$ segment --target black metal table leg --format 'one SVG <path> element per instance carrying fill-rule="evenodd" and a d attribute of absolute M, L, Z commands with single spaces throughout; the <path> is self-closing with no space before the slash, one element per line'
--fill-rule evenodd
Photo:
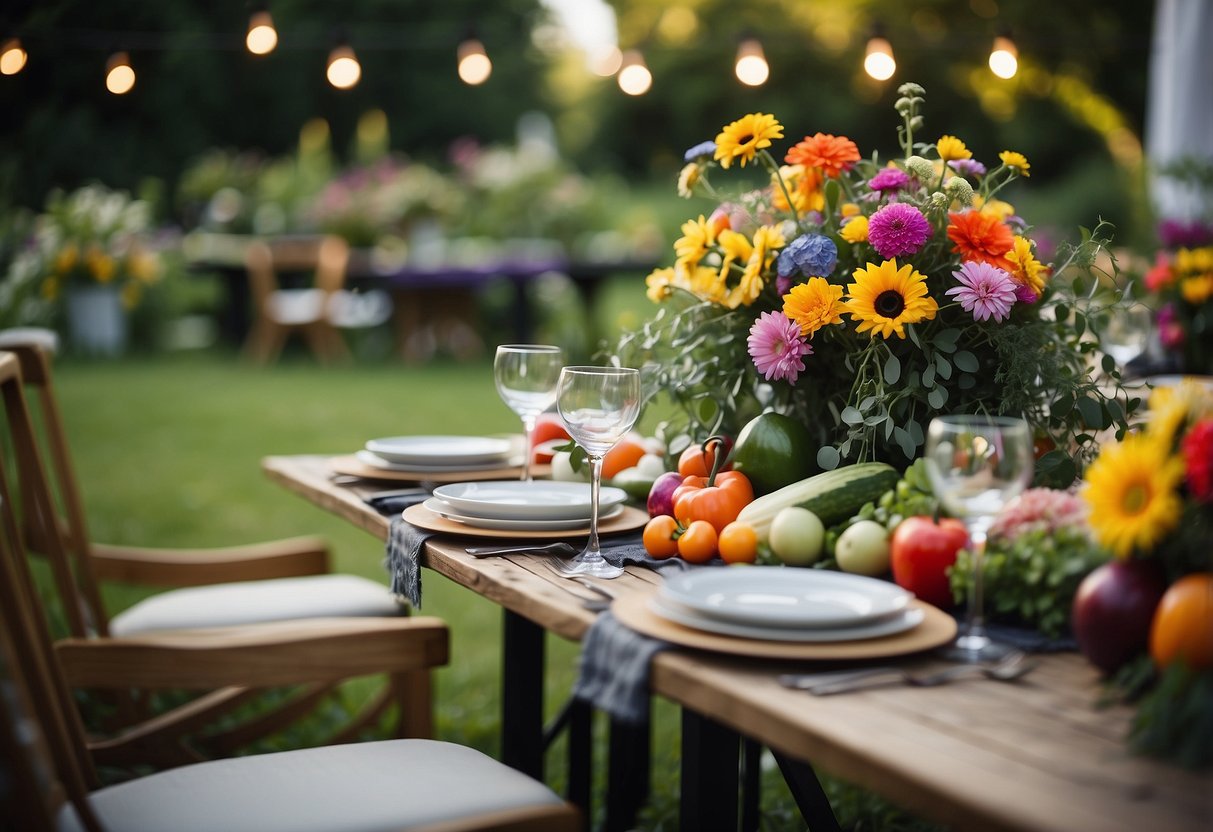
<path fill-rule="evenodd" d="M 640 724 L 624 723 L 612 718 L 610 726 L 607 795 L 604 832 L 612 832 L 633 828 L 637 812 L 648 798 L 650 781 L 651 723 L 647 720 Z"/>
<path fill-rule="evenodd" d="M 774 755 L 805 822 L 813 832 L 839 832 L 840 827 L 822 787 L 811 765 L 805 761 L 789 758 L 775 751 Z"/>
<path fill-rule="evenodd" d="M 543 722 L 545 629 L 507 608 L 504 612 L 502 686 L 502 760 L 508 765 L 537 779 L 542 779 L 544 763 Z"/>
<path fill-rule="evenodd" d="M 761 780 L 760 769 L 762 745 L 752 740 L 743 738 L 742 747 L 742 766 L 741 775 L 742 791 L 741 822 L 740 826 L 741 832 L 757 832 L 759 824 Z"/>
<path fill-rule="evenodd" d="M 585 828 L 589 828 L 591 809 L 591 799 L 593 764 L 592 755 L 592 707 L 586 702 L 574 699 L 570 702 L 568 721 L 567 769 L 568 783 L 566 797 L 581 810 Z"/>
<path fill-rule="evenodd" d="M 680 808 L 680 829 L 686 832 L 711 832 L 737 829 L 738 817 L 738 767 L 739 735 L 724 725 L 684 707 L 682 711 L 682 762 Z"/>

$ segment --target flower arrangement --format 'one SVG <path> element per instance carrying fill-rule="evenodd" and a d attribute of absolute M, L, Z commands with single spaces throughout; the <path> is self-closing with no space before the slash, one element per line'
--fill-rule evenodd
<path fill-rule="evenodd" d="M 1160 345 L 1172 359 L 1169 363 L 1186 373 L 1213 375 L 1213 226 L 1199 222 L 1183 223 L 1171 221 L 1160 224 L 1159 234 L 1163 247 L 1157 254 L 1153 267 L 1145 274 L 1145 287 L 1150 294 Z"/>
<path fill-rule="evenodd" d="M 771 150 L 785 128 L 772 114 L 753 113 L 725 126 L 715 139 L 689 149 L 677 188 L 684 197 L 706 196 L 719 204 L 682 226 L 672 267 L 655 269 L 646 279 L 648 297 L 661 307 L 652 320 L 621 337 L 615 350 L 618 361 L 646 368 L 650 391 L 666 391 L 678 406 L 674 421 L 692 435 L 734 431 L 759 410 L 772 409 L 795 417 L 816 434 L 818 466 L 826 470 L 851 461 L 878 459 L 905 468 L 920 451 L 929 418 L 943 411 L 1022 415 L 1035 429 L 1042 449 L 1037 482 L 1068 486 L 1097 451 L 1096 433 L 1115 425 L 1123 431 L 1136 401 L 1120 392 L 1118 370 L 1110 366 L 1111 389 L 1099 386 L 1090 371 L 1097 356 L 1097 331 L 1115 307 L 1080 304 L 1100 283 L 1092 273 L 1095 256 L 1110 240 L 1110 228 L 1102 222 L 1076 245 L 1066 245 L 1054 264 L 1043 263 L 1029 226 L 1001 196 L 1010 183 L 1030 177 L 1031 165 L 1021 153 L 1006 149 L 987 167 L 954 135 L 922 143 L 924 91 L 917 84 L 904 84 L 896 102 L 901 152 L 892 162 L 864 156 L 850 139 L 818 132 L 791 145 L 779 164 Z M 753 165 L 770 178 L 760 187 L 731 197 L 716 188 L 714 174 Z"/>

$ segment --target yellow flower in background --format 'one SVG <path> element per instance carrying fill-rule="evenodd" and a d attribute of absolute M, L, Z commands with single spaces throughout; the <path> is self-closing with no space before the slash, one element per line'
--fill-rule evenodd
<path fill-rule="evenodd" d="M 772 186 L 771 190 L 772 206 L 777 210 L 787 212 L 792 211 L 783 190 L 778 183 L 778 178 L 782 177 L 796 211 L 802 212 L 824 209 L 824 195 L 822 191 L 823 178 L 819 170 L 799 165 L 781 166 L 778 175 L 772 173 Z"/>
<path fill-rule="evenodd" d="M 52 276 L 43 281 L 40 287 L 41 294 L 43 298 L 50 301 L 54 301 L 58 298 L 60 291 L 60 282 L 57 277 Z"/>
<path fill-rule="evenodd" d="M 685 165 L 680 172 L 677 187 L 678 196 L 689 199 L 693 196 L 694 188 L 701 176 L 701 167 L 697 162 L 692 162 Z"/>
<path fill-rule="evenodd" d="M 842 323 L 841 313 L 845 310 L 841 299 L 843 291 L 841 286 L 831 284 L 822 277 L 811 277 L 807 282 L 792 287 L 791 291 L 783 296 L 783 311 L 786 316 L 801 327 L 801 335 L 811 338 L 821 327 Z"/>
<path fill-rule="evenodd" d="M 665 301 L 672 293 L 672 288 L 675 284 L 675 269 L 671 267 L 654 269 L 645 279 L 646 287 L 646 295 L 651 302 L 658 303 Z"/>
<path fill-rule="evenodd" d="M 735 159 L 740 161 L 742 167 L 753 160 L 758 151 L 771 146 L 773 140 L 783 138 L 783 127 L 772 115 L 754 112 L 725 126 L 715 139 L 717 147 L 713 158 L 725 169 L 729 168 Z"/>
<path fill-rule="evenodd" d="M 159 278 L 159 261 L 153 255 L 141 250 L 136 250 L 131 252 L 127 259 L 126 266 L 127 271 L 135 281 L 145 284 L 151 284 Z"/>
<path fill-rule="evenodd" d="M 688 220 L 681 227 L 683 235 L 674 243 L 674 249 L 677 256 L 677 263 L 682 265 L 689 269 L 693 269 L 708 251 L 710 246 L 715 242 L 715 232 L 713 227 L 701 214 L 697 220 Z"/>
<path fill-rule="evenodd" d="M 62 275 L 71 271 L 76 265 L 79 260 L 79 251 L 77 247 L 74 243 L 68 243 L 55 255 L 53 268 L 56 274 Z"/>
<path fill-rule="evenodd" d="M 1004 165 L 1015 170 L 1023 177 L 1029 177 L 1030 164 L 1023 154 L 1013 151 L 1008 151 L 1000 152 L 999 157 Z"/>
<path fill-rule="evenodd" d="M 1005 256 L 1012 266 L 1010 274 L 1015 282 L 1030 289 L 1039 297 L 1043 292 L 1045 283 L 1044 278 L 1047 273 L 1046 269 L 1035 257 L 1032 249 L 1033 245 L 1032 240 L 1016 234 L 1012 248 Z"/>
<path fill-rule="evenodd" d="M 1128 558 L 1135 550 L 1149 551 L 1177 525 L 1182 509 L 1178 488 L 1184 477 L 1183 460 L 1170 454 L 1170 449 L 1150 434 L 1128 435 L 1123 442 L 1104 446 L 1097 458 L 1087 469 L 1082 496 L 1090 507 L 1089 523 L 1098 541 L 1121 559 Z"/>
<path fill-rule="evenodd" d="M 751 249 L 738 284 L 730 293 L 724 304 L 730 308 L 751 305 L 758 297 L 765 285 L 765 273 L 769 270 L 775 251 L 786 244 L 781 232 L 775 226 L 762 226 L 755 232 Z"/>
<path fill-rule="evenodd" d="M 1213 296 L 1213 273 L 1186 278 L 1181 281 L 1180 289 L 1185 301 L 1193 305 L 1200 305 Z"/>
<path fill-rule="evenodd" d="M 963 141 L 954 136 L 948 135 L 944 135 L 937 141 L 936 146 L 940 157 L 944 162 L 955 160 L 972 158 L 972 152 L 967 147 Z"/>
<path fill-rule="evenodd" d="M 859 215 L 861 210 L 858 204 L 852 202 L 848 202 L 842 204 L 839 208 L 840 216 L 845 219 Z"/>
<path fill-rule="evenodd" d="M 1015 210 L 1012 205 L 1004 201 L 996 199 L 986 199 L 976 193 L 973 198 L 972 207 L 985 214 L 992 216 L 1001 221 L 1005 221 L 1009 217 L 1015 214 Z"/>
<path fill-rule="evenodd" d="M 1201 384 L 1186 379 L 1177 385 L 1161 385 L 1154 388 L 1148 400 L 1150 419 L 1145 432 L 1159 442 L 1162 447 L 1171 449 L 1177 436 L 1185 425 L 1213 415 L 1213 395 Z"/>
<path fill-rule="evenodd" d="M 96 246 L 91 246 L 86 250 L 84 261 L 86 266 L 98 282 L 104 284 L 108 283 L 114 278 L 116 270 L 115 259 Z"/>
<path fill-rule="evenodd" d="M 839 233 L 842 238 L 848 242 L 854 244 L 866 242 L 868 238 L 869 225 L 868 218 L 863 215 L 858 215 L 846 221 Z"/>
<path fill-rule="evenodd" d="M 1181 248 L 1175 253 L 1174 264 L 1174 271 L 1182 275 L 1191 274 L 1197 274 L 1205 272 L 1213 272 L 1213 247 L 1202 247 L 1193 249 Z"/>
<path fill-rule="evenodd" d="M 936 301 L 927 294 L 926 278 L 909 264 L 898 268 L 895 258 L 878 265 L 870 263 L 852 274 L 856 282 L 848 285 L 848 298 L 843 305 L 858 324 L 856 331 L 861 333 L 868 331 L 886 338 L 894 334 L 901 339 L 905 338 L 904 325 L 933 319 L 939 309 Z"/>

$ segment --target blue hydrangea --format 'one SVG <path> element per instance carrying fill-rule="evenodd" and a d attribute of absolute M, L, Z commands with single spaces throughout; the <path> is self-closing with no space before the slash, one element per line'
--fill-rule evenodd
<path fill-rule="evenodd" d="M 836 245 L 830 238 L 817 234 L 806 234 L 795 239 L 780 253 L 777 263 L 777 272 L 780 277 L 789 277 L 798 272 L 805 277 L 816 276 L 828 276 L 836 267 L 838 254 Z"/>
<path fill-rule="evenodd" d="M 717 147 L 715 141 L 704 141 L 692 147 L 685 152 L 684 157 L 684 161 L 688 163 L 696 161 L 703 157 L 710 159 L 714 156 Z"/>

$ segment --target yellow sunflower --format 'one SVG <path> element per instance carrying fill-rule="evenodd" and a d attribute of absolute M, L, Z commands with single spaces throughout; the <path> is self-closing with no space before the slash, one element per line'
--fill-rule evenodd
<path fill-rule="evenodd" d="M 861 214 L 846 221 L 840 230 L 840 236 L 846 241 L 853 244 L 866 242 L 868 238 L 869 226 L 868 218 Z"/>
<path fill-rule="evenodd" d="M 1018 152 L 1008 150 L 1000 153 L 999 157 L 1004 165 L 1015 170 L 1023 177 L 1029 177 L 1030 164 L 1024 155 Z"/>
<path fill-rule="evenodd" d="M 706 220 L 704 216 L 700 215 L 697 220 L 688 220 L 681 227 L 683 235 L 674 243 L 674 249 L 677 256 L 677 263 L 682 265 L 689 269 L 693 269 L 706 254 L 709 248 L 715 242 L 715 234 L 714 227 Z"/>
<path fill-rule="evenodd" d="M 972 158 L 972 152 L 967 147 L 963 141 L 954 136 L 948 135 L 944 135 L 937 142 L 936 146 L 941 159 L 946 162 L 947 161 Z"/>
<path fill-rule="evenodd" d="M 926 278 L 909 264 L 898 268 L 896 259 L 884 261 L 879 267 L 869 262 L 866 268 L 856 269 L 852 275 L 856 282 L 848 285 L 848 298 L 843 305 L 857 323 L 857 332 L 871 331 L 887 339 L 892 334 L 905 339 L 904 325 L 933 319 L 938 309 L 936 301 L 927 295 Z"/>
<path fill-rule="evenodd" d="M 1186 424 L 1190 424 L 1213 415 L 1213 395 L 1202 385 L 1190 380 L 1183 380 L 1179 384 L 1158 386 L 1151 392 L 1148 402 L 1150 416 L 1146 431 L 1149 436 L 1167 448 L 1173 447 L 1176 438 Z"/>
<path fill-rule="evenodd" d="M 1087 470 L 1082 494 L 1090 509 L 1089 523 L 1098 541 L 1121 559 L 1127 558 L 1136 550 L 1147 552 L 1175 527 L 1180 517 L 1183 504 L 1176 490 L 1185 475 L 1182 459 L 1169 455 L 1167 447 L 1149 435 L 1128 435 L 1123 442 L 1105 447 Z"/>
<path fill-rule="evenodd" d="M 841 299 L 843 287 L 831 284 L 822 277 L 812 277 L 805 283 L 793 287 L 789 293 L 783 296 L 783 309 L 785 316 L 801 326 L 801 335 L 811 338 L 815 332 L 825 326 L 842 323 L 841 313 L 844 309 Z"/>
<path fill-rule="evenodd" d="M 783 127 L 773 115 L 760 113 L 753 113 L 729 124 L 718 135 L 715 140 L 717 147 L 713 158 L 725 169 L 729 168 L 735 159 L 739 159 L 742 167 L 753 160 L 758 151 L 771 146 L 772 140 L 783 138 Z"/>

